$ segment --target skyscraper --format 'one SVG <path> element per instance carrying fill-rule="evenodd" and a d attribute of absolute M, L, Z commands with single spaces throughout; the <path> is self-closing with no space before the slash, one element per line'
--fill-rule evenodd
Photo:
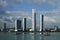
<path fill-rule="evenodd" d="M 4 23 L 4 26 L 3 31 L 6 31 L 6 23 Z"/>
<path fill-rule="evenodd" d="M 23 18 L 23 31 L 26 31 L 26 18 Z"/>
<path fill-rule="evenodd" d="M 15 20 L 15 31 L 17 31 L 17 20 Z"/>
<path fill-rule="evenodd" d="M 32 9 L 32 31 L 36 31 L 36 14 L 35 9 Z"/>
<path fill-rule="evenodd" d="M 21 30 L 22 28 L 22 21 L 20 20 L 15 20 L 15 31 Z"/>
<path fill-rule="evenodd" d="M 44 18 L 43 20 L 44 16 L 45 15 L 40 15 L 40 31 L 43 31 L 43 22 Z"/>

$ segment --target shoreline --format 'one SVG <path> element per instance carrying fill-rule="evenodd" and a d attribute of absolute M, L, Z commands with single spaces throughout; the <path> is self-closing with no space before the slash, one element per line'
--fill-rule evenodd
<path fill-rule="evenodd" d="M 1 33 L 47 33 L 45 32 L 0 32 Z M 49 33 L 60 33 L 60 32 L 46 32 Z"/>

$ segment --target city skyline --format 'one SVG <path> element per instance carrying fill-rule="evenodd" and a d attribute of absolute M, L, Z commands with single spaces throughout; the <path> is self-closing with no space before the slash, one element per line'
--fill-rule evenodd
<path fill-rule="evenodd" d="M 43 25 L 45 25 L 45 27 L 54 27 L 52 26 L 56 25 L 60 27 L 60 17 L 59 19 L 60 15 L 60 11 L 59 13 L 60 9 L 60 1 L 59 3 L 60 0 L 48 0 L 50 1 L 46 0 L 27 0 L 29 1 L 25 0 L 26 1 L 22 0 L 12 0 L 14 1 L 10 0 L 8 1 L 6 0 L 0 0 L 0 19 L 3 19 L 7 24 L 7 27 L 13 27 L 8 25 L 13 25 L 14 27 L 13 23 L 15 19 L 20 19 L 26 17 L 28 21 L 29 25 L 27 25 L 31 27 L 31 23 L 32 15 L 32 10 L 33 8 L 37 10 L 36 11 L 37 16 L 36 14 L 37 18 L 36 16 L 37 20 L 37 25 L 35 26 L 39 27 L 39 19 L 38 21 L 39 17 L 39 14 L 43 14 L 44 16 L 44 23 L 47 23 Z M 1 26 L 1 20 L 0 21 L 0 28 Z M 9 23 L 11 24 L 8 24 Z"/>
<path fill-rule="evenodd" d="M 0 40 L 59 40 L 60 38 L 59 39 L 60 35 L 60 0 L 0 0 Z"/>
<path fill-rule="evenodd" d="M 54 19 L 54 16 L 51 15 L 54 14 L 55 15 L 54 13 L 49 14 L 52 16 L 52 18 L 47 13 L 45 15 L 43 14 L 44 12 L 43 13 L 41 12 L 41 14 L 43 14 L 44 15 L 44 20 L 45 22 L 53 22 L 54 26 L 56 22 L 56 20 Z M 18 15 L 16 16 L 17 18 L 14 19 L 14 18 L 11 17 L 15 17 L 15 16 L 9 16 L 9 17 L 5 16 L 5 17 L 7 17 L 7 19 L 4 18 L 3 20 L 5 20 L 6 22 L 10 22 L 11 23 L 11 22 L 13 23 L 15 19 L 22 19 L 23 17 L 22 16 L 26 16 L 24 13 L 23 15 L 19 16 Z M 28 15 L 28 17 L 26 17 L 27 18 L 27 20 L 30 20 L 31 21 L 32 18 L 31 17 L 32 14 L 30 14 L 30 16 Z M 39 20 L 39 17 L 36 18 Z M 38 14 L 35 14 L 38 15 Z M 50 19 L 48 20 L 48 19 Z M 13 20 L 13 22 L 12 21 Z M 39 22 L 37 21 L 37 22 Z M 36 12 L 37 13 L 37 12 Z M 59 14 L 59 13 L 58 13 Z M 57 16 L 58 16 L 58 15 Z M 49 16 L 49 17 L 48 16 Z M 56 16 L 55 16 L 56 17 Z M 8 18 L 9 18 L 9 19 Z M 11 18 L 12 18 L 12 19 Z M 47 24 L 48 25 L 48 24 Z M 52 25 L 52 24 L 51 24 Z M 58 25 L 57 26 L 58 26 Z"/>

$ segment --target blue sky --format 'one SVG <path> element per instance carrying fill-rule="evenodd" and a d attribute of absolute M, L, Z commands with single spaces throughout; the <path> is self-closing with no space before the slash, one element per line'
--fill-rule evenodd
<path fill-rule="evenodd" d="M 31 9 L 33 9 L 34 7 L 34 9 L 43 11 L 55 9 L 53 8 L 56 8 L 46 3 L 42 3 L 41 5 L 38 5 L 30 3 L 24 3 L 22 4 L 14 5 L 14 6 L 12 10 L 18 10 L 27 11 L 31 11 Z"/>
<path fill-rule="evenodd" d="M 36 10 L 37 18 L 37 26 L 39 26 L 39 15 L 42 14 L 43 11 L 44 18 L 44 22 L 47 23 L 43 25 L 45 25 L 46 28 L 46 26 L 49 27 L 55 25 L 60 26 L 59 23 L 60 25 L 60 20 L 59 22 L 60 19 L 57 17 L 60 17 L 60 13 L 59 15 L 60 11 L 59 13 L 60 9 L 60 0 L 0 0 L 0 19 L 4 19 L 4 21 L 11 23 L 15 22 L 12 20 L 17 19 L 19 19 L 25 17 L 29 20 L 31 21 L 31 17 L 32 9 L 34 8 Z M 41 13 L 41 11 L 42 11 L 42 12 Z M 58 11 L 58 12 L 57 13 L 57 11 Z"/>
<path fill-rule="evenodd" d="M 58 7 L 58 3 L 55 1 L 52 2 L 51 0 L 51 3 L 47 3 L 50 1 L 46 0 L 45 1 L 44 3 L 44 0 L 42 0 L 41 3 L 37 3 L 39 2 L 38 1 L 40 2 L 41 1 L 39 0 L 33 0 L 34 1 L 31 0 L 31 2 L 30 2 L 26 0 L 24 0 L 26 1 L 22 0 L 22 3 L 21 0 L 2 0 L 0 6 L 0 10 L 5 10 L 3 11 L 8 10 L 18 10 L 27 11 L 31 11 L 32 8 L 35 8 L 36 10 L 47 11 L 45 10 L 50 10 L 54 9 Z M 34 2 L 35 1 L 36 1 L 36 3 Z M 16 3 L 16 1 L 17 1 L 17 2 Z M 32 4 L 32 2 L 33 2 L 33 3 Z"/>

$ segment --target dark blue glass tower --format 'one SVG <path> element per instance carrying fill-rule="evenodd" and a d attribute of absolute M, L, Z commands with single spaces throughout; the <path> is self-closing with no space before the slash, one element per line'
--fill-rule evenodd
<path fill-rule="evenodd" d="M 17 29 L 21 29 L 22 27 L 22 21 L 21 20 L 17 20 Z"/>
<path fill-rule="evenodd" d="M 6 23 L 4 23 L 4 26 L 3 31 L 7 31 L 6 28 Z"/>

